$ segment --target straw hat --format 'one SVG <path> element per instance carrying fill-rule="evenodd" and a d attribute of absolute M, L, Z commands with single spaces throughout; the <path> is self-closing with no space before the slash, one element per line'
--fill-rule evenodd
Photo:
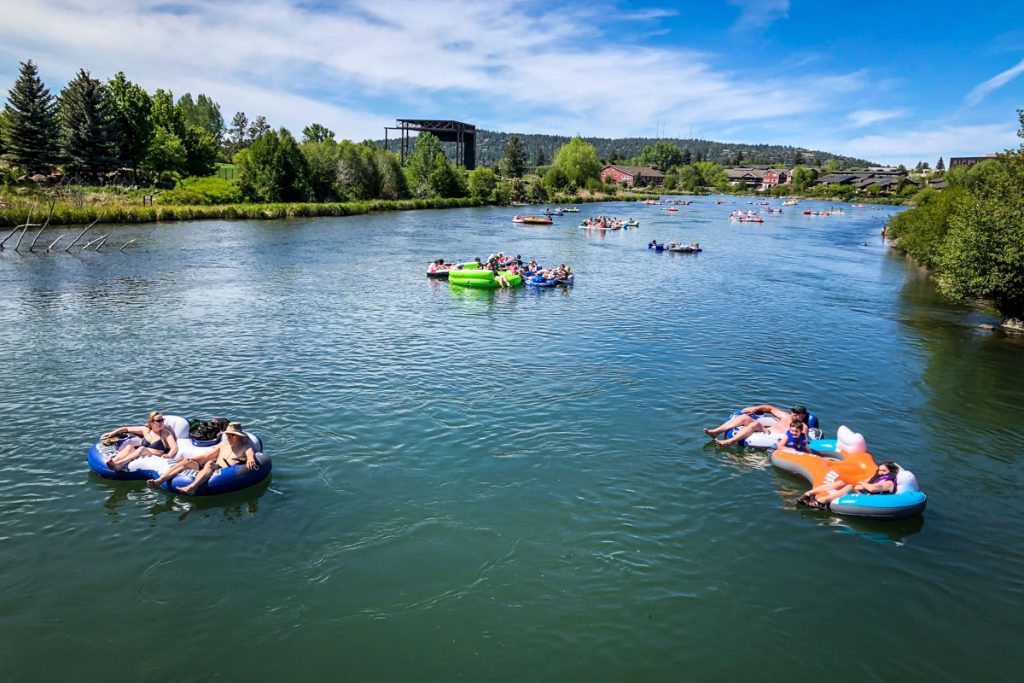
<path fill-rule="evenodd" d="M 241 423 L 237 422 L 230 422 L 227 427 L 224 431 L 224 434 L 232 434 L 241 436 L 245 436 Z"/>

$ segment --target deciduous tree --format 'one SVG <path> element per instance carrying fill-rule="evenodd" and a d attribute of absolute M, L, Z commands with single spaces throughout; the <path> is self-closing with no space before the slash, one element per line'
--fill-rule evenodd
<path fill-rule="evenodd" d="M 568 179 L 572 187 L 586 187 L 587 179 L 599 179 L 602 166 L 594 147 L 577 135 L 557 151 L 553 163 L 553 168 L 558 168 Z"/>
<path fill-rule="evenodd" d="M 267 202 L 286 202 L 307 201 L 310 197 L 306 160 L 293 136 L 282 127 L 279 131 L 269 131 L 259 136 L 248 149 L 246 154 L 240 155 L 240 186 L 244 194 L 250 199 Z"/>
<path fill-rule="evenodd" d="M 152 103 L 150 96 L 142 87 L 128 80 L 123 72 L 118 72 L 107 84 L 112 113 L 116 128 L 117 153 L 121 163 L 137 172 L 140 167 L 153 136 L 153 125 L 150 118 Z"/>

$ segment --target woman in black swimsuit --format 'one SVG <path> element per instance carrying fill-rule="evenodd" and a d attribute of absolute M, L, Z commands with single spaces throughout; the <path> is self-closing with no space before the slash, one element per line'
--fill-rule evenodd
<path fill-rule="evenodd" d="M 160 411 L 153 411 L 148 414 L 146 424 L 142 426 L 123 426 L 105 433 L 100 437 L 105 440 L 110 438 L 119 433 L 130 433 L 142 438 L 139 446 L 127 444 L 114 456 L 108 459 L 106 463 L 107 467 L 116 471 L 124 469 L 128 463 L 137 458 L 150 455 L 157 455 L 171 460 L 177 455 L 178 449 L 177 441 L 173 431 L 164 426 L 164 417 Z"/>

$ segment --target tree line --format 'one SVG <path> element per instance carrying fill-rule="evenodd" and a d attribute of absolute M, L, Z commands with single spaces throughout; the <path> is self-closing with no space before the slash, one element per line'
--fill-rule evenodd
<path fill-rule="evenodd" d="M 777 164 L 789 167 L 798 165 L 823 166 L 834 160 L 839 168 L 864 168 L 876 165 L 867 160 L 819 151 L 781 145 L 729 143 L 690 138 L 653 139 L 649 138 L 610 138 L 588 137 L 582 139 L 594 147 L 599 159 L 608 164 L 624 163 L 641 155 L 643 150 L 660 142 L 671 145 L 683 153 L 689 154 L 693 162 L 709 161 L 726 166 L 737 166 L 742 164 L 773 165 Z M 530 164 L 535 167 L 542 167 L 551 162 L 559 149 L 571 140 L 566 136 L 531 134 L 514 134 L 521 141 Z M 476 164 L 494 166 L 502 159 L 505 144 L 513 134 L 477 129 Z M 664 171 L 669 167 L 658 167 Z"/>
<path fill-rule="evenodd" d="M 1024 178 L 1024 143 L 1016 149 L 1007 151 L 967 169 L 959 166 L 944 172 L 947 188 L 940 192 L 927 187 L 915 196 L 916 207 L 894 217 L 889 226 L 888 234 L 894 245 L 934 272 L 941 291 L 955 300 L 981 299 L 990 301 L 999 313 L 1006 318 L 1024 322 Z M 1024 139 L 1024 110 L 1017 110 L 1020 124 L 1018 136 Z"/>

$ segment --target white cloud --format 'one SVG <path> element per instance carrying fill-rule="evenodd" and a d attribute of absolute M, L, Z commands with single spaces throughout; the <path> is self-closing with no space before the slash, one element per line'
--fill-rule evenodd
<path fill-rule="evenodd" d="M 393 0 L 385 5 L 373 0 L 351 0 L 337 8 L 329 3 L 292 4 L 286 0 L 206 2 L 202 0 L 138 0 L 130 5 L 118 0 L 0 0 L 0 55 L 8 55 L 6 77 L 13 81 L 16 61 L 32 57 L 46 76 L 65 83 L 80 66 L 105 79 L 119 69 L 151 91 L 157 87 L 208 94 L 221 104 L 227 119 L 236 110 L 265 114 L 273 125 L 284 125 L 295 131 L 315 120 L 350 138 L 380 137 L 383 123 L 400 116 L 458 118 L 496 129 L 529 120 L 537 132 L 624 136 L 650 132 L 651 122 L 661 119 L 677 130 L 809 114 L 840 95 L 867 87 L 863 74 L 810 74 L 773 81 L 715 69 L 713 56 L 693 50 L 620 44 L 604 38 L 599 10 L 587 5 L 554 7 L 537 15 L 536 4 L 510 0 Z M 789 2 L 768 2 L 769 13 L 786 13 Z M 660 10 L 637 10 L 649 19 L 668 14 Z M 579 26 L 588 26 L 588 40 L 580 41 Z"/>
<path fill-rule="evenodd" d="M 1007 125 L 975 125 L 953 126 L 948 125 L 919 130 L 892 131 L 884 135 L 869 135 L 842 142 L 824 143 L 832 145 L 826 148 L 846 155 L 869 159 L 880 163 L 913 165 L 920 161 L 935 162 L 940 156 L 947 160 L 953 156 L 976 156 L 987 153 L 996 152 L 1015 146 L 1018 141 L 1015 128 Z"/>
<path fill-rule="evenodd" d="M 1002 87 L 1022 73 L 1024 73 L 1024 59 L 1014 66 L 1002 72 L 980 84 L 970 91 L 965 99 L 965 106 L 970 107 L 977 105 L 987 96 L 992 92 Z"/>
<path fill-rule="evenodd" d="M 883 110 L 865 109 L 852 112 L 848 115 L 847 120 L 854 127 L 864 127 L 879 122 L 904 116 L 905 112 L 902 110 Z"/>
<path fill-rule="evenodd" d="M 740 7 L 742 13 L 733 28 L 738 31 L 763 28 L 778 20 L 787 18 L 790 7 L 790 0 L 729 0 L 729 4 Z"/>

